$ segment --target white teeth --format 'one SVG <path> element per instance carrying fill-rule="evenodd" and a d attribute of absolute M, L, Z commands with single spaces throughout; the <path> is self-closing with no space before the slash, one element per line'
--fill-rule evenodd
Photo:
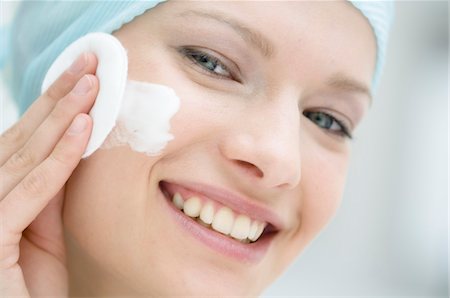
<path fill-rule="evenodd" d="M 201 207 L 201 202 L 199 198 L 197 197 L 192 197 L 190 198 L 184 202 L 183 210 L 185 214 L 191 217 L 197 217 L 200 215 Z"/>
<path fill-rule="evenodd" d="M 212 228 L 217 231 L 223 234 L 227 235 L 230 233 L 233 226 L 234 216 L 233 212 L 230 208 L 226 207 L 221 207 L 215 215 L 212 224 Z"/>
<path fill-rule="evenodd" d="M 257 231 L 258 229 L 258 221 L 256 220 L 254 220 L 251 224 L 248 237 L 250 240 L 254 239 Z"/>
<path fill-rule="evenodd" d="M 198 219 L 197 217 L 196 222 L 205 227 L 209 228 L 210 226 L 211 225 L 207 224 L 204 222 L 199 218 Z"/>
<path fill-rule="evenodd" d="M 249 236 L 248 238 L 252 241 L 256 241 L 261 235 L 264 229 L 266 224 L 255 220 L 252 224 L 252 229 L 254 224 L 255 226 L 256 224 L 256 230 L 254 234 Z"/>
<path fill-rule="evenodd" d="M 208 201 L 203 207 L 202 202 L 199 198 L 194 196 L 185 201 L 179 192 L 178 192 L 173 195 L 172 201 L 176 208 L 183 211 L 188 216 L 192 218 L 196 218 L 197 223 L 210 228 L 225 235 L 228 235 L 243 243 L 255 242 L 261 235 L 267 223 L 256 220 L 251 220 L 248 216 L 241 214 L 235 218 L 234 212 L 229 207 L 221 207 L 214 215 L 214 207 L 212 203 Z"/>
<path fill-rule="evenodd" d="M 212 204 L 213 203 L 208 202 L 205 206 L 202 207 L 200 214 L 200 219 L 205 223 L 210 224 L 213 222 L 214 216 L 214 208 Z"/>
<path fill-rule="evenodd" d="M 244 215 L 240 215 L 236 217 L 232 230 L 230 234 L 233 238 L 240 240 L 242 240 L 246 239 L 249 235 L 250 225 L 251 221 L 250 218 Z"/>
<path fill-rule="evenodd" d="M 175 193 L 175 195 L 174 195 L 172 200 L 174 204 L 178 209 L 182 210 L 184 205 L 184 201 L 180 194 L 179 193 Z"/>
<path fill-rule="evenodd" d="M 256 241 L 262 234 L 264 230 L 266 224 L 264 223 L 259 222 L 261 223 L 258 225 L 258 229 L 256 234 L 255 237 L 254 241 Z"/>

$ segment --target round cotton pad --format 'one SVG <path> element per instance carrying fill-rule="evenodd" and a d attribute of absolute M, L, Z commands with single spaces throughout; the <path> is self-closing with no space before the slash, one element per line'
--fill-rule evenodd
<path fill-rule="evenodd" d="M 66 48 L 58 57 L 51 66 L 44 79 L 41 89 L 41 94 L 74 62 L 76 58 L 84 52 L 93 52 L 97 56 L 98 64 L 96 75 L 99 81 L 99 91 L 95 102 L 89 113 L 93 120 L 93 129 L 87 146 L 82 158 L 87 157 L 99 148 L 113 128 L 119 113 L 126 85 L 128 68 L 127 52 L 117 38 L 107 33 L 94 32 L 86 35 L 77 40 Z"/>

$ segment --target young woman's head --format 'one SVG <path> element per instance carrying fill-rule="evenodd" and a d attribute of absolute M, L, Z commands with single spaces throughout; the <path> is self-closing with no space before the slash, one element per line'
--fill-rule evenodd
<path fill-rule="evenodd" d="M 208 2 L 168 1 L 139 16 L 113 33 L 128 51 L 130 79 L 170 86 L 180 98 L 180 109 L 170 122 L 174 138 L 159 155 L 151 157 L 125 146 L 99 151 L 80 163 L 67 185 L 64 214 L 72 286 L 76 292 L 111 294 L 150 294 L 154 296 L 257 295 L 271 283 L 317 235 L 332 217 L 340 203 L 350 155 L 351 136 L 370 106 L 372 81 L 377 63 L 377 41 L 368 19 L 349 2 Z M 177 209 L 179 194 L 184 202 L 184 212 Z"/>

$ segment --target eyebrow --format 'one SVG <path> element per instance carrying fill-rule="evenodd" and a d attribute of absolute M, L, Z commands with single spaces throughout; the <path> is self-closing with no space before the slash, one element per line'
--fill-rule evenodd
<path fill-rule="evenodd" d="M 255 30 L 251 29 L 242 23 L 223 14 L 219 12 L 211 11 L 207 11 L 188 10 L 177 15 L 183 17 L 189 16 L 193 16 L 206 18 L 214 20 L 226 25 L 227 25 L 233 29 L 248 43 L 259 51 L 263 56 L 267 58 L 271 58 L 274 54 L 274 47 L 272 42 L 262 34 Z"/>
<path fill-rule="evenodd" d="M 258 50 L 265 58 L 271 58 L 274 54 L 275 48 L 272 42 L 261 33 L 248 27 L 237 20 L 231 18 L 217 11 L 209 11 L 187 10 L 178 14 L 178 16 L 185 17 L 193 16 L 197 17 L 201 17 L 213 20 L 229 26 L 233 29 L 248 43 Z M 369 89 L 365 84 L 347 76 L 341 73 L 334 74 L 327 81 L 327 85 L 333 88 L 356 93 L 360 93 L 367 96 L 369 100 L 369 105 L 372 105 L 372 95 Z"/>
<path fill-rule="evenodd" d="M 327 85 L 333 88 L 349 92 L 360 93 L 368 97 L 369 101 L 369 105 L 371 105 L 373 100 L 370 88 L 363 83 L 356 80 L 345 75 L 341 73 L 337 73 L 328 79 L 326 85 Z"/>

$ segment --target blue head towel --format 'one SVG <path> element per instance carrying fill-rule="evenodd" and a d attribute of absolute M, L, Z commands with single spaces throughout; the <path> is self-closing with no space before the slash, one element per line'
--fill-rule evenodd
<path fill-rule="evenodd" d="M 41 85 L 47 71 L 55 59 L 67 46 L 80 37 L 90 32 L 100 32 L 111 33 L 158 4 L 162 1 L 89 1 L 31 2 L 27 1 L 19 8 L 7 34 L 2 33 L 1 43 L 3 48 L 0 52 L 0 67 L 4 66 L 4 76 L 7 84 L 10 88 L 11 94 L 18 106 L 21 115 L 39 95 Z M 368 20 L 372 27 L 377 43 L 377 61 L 373 79 L 373 88 L 377 85 L 383 64 L 389 32 L 394 14 L 394 3 L 389 1 L 350 1 Z"/>

